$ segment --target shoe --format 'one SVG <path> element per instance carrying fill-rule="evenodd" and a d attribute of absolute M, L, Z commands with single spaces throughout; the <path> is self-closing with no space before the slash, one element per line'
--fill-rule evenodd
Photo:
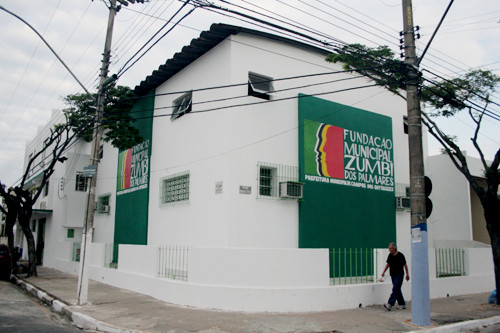
<path fill-rule="evenodd" d="M 385 303 L 384 306 L 388 311 L 391 311 L 392 307 L 392 305 L 388 303 Z"/>
<path fill-rule="evenodd" d="M 406 305 L 399 305 L 398 308 L 399 309 L 401 310 L 406 309 Z"/>

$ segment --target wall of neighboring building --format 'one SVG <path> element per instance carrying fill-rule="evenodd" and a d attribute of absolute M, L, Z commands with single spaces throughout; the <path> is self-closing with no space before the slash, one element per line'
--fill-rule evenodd
<path fill-rule="evenodd" d="M 486 230 L 482 209 L 479 199 L 470 186 L 467 180 L 452 163 L 450 159 L 447 155 L 435 155 L 427 158 L 425 166 L 426 174 L 431 180 L 433 185 L 430 197 L 433 203 L 433 211 L 428 219 L 429 235 L 429 246 L 434 246 L 434 241 L 447 240 L 459 240 L 476 241 L 489 243 L 489 237 Z M 482 165 L 479 158 L 467 157 L 467 162 L 472 175 L 478 177 L 483 177 Z"/>
<path fill-rule="evenodd" d="M 479 197 L 470 185 L 469 189 L 471 200 L 471 207 L 472 229 L 472 239 L 475 241 L 490 245 L 491 245 L 491 240 L 488 231 L 486 227 L 486 220 L 484 214 L 484 210 L 480 201 Z M 478 182 L 482 185 L 486 187 L 486 181 L 483 180 Z"/>

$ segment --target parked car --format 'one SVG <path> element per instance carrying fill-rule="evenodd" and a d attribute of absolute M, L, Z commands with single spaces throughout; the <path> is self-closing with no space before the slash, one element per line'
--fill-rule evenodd
<path fill-rule="evenodd" d="M 1 244 L 0 245 L 0 279 L 4 280 L 8 280 L 10 279 L 11 271 L 11 258 L 9 249 L 7 245 Z"/>

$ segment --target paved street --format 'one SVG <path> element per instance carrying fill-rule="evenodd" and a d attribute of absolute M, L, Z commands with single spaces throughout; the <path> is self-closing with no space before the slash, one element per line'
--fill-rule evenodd
<path fill-rule="evenodd" d="M 26 294 L 15 285 L 5 281 L 0 281 L 0 333 L 23 333 L 27 332 L 36 333 L 74 333 L 82 331 L 75 327 L 64 318 L 52 312 L 50 308 L 38 302 L 36 298 Z"/>

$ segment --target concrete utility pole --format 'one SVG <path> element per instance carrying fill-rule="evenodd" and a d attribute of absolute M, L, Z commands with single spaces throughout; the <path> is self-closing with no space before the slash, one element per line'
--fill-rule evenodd
<path fill-rule="evenodd" d="M 97 101 L 97 110 L 94 125 L 94 131 L 91 152 L 90 165 L 95 168 L 95 172 L 91 179 L 90 189 L 89 191 L 85 224 L 84 225 L 84 232 L 82 246 L 82 250 L 80 258 L 80 272 L 78 281 L 77 296 L 77 304 L 82 305 L 86 304 L 88 300 L 88 289 L 90 262 L 94 220 L 95 202 L 95 195 L 97 180 L 97 172 L 99 159 L 100 145 L 102 130 L 101 123 L 104 109 L 105 87 L 105 82 L 107 78 L 109 65 L 112 38 L 114 19 L 117 11 L 116 4 L 116 0 L 110 0 L 110 4 L 108 20 L 108 25 L 100 75 L 100 80 Z"/>
<path fill-rule="evenodd" d="M 412 324 L 420 326 L 431 326 L 430 315 L 429 277 L 428 256 L 428 244 L 425 193 L 424 168 L 422 138 L 422 128 L 420 102 L 418 94 L 419 78 L 415 42 L 412 8 L 412 0 L 402 0 L 403 15 L 405 58 L 409 78 L 406 84 L 408 123 L 408 132 L 410 163 L 410 188 L 411 210 L 411 228 L 412 276 Z"/>

